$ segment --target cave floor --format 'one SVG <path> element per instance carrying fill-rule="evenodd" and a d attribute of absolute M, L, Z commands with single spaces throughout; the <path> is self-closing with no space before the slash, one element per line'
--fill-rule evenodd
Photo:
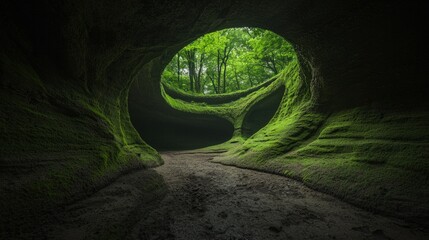
<path fill-rule="evenodd" d="M 403 221 L 374 214 L 348 204 L 328 195 L 309 189 L 301 183 L 291 179 L 275 175 L 213 163 L 209 161 L 220 153 L 189 152 L 165 152 L 161 154 L 166 164 L 153 170 L 142 170 L 134 172 L 120 178 L 95 194 L 66 208 L 65 212 L 58 215 L 55 223 L 50 225 L 45 232 L 48 238 L 63 239 L 102 239 L 113 238 L 119 231 L 130 239 L 265 239 L 427 239 L 427 232 L 423 229 Z M 141 186 L 155 175 L 162 175 L 165 185 L 165 191 L 157 190 L 146 196 Z"/>

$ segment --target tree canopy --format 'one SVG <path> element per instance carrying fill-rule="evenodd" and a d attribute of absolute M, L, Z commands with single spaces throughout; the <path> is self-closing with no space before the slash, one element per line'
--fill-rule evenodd
<path fill-rule="evenodd" d="M 218 94 L 232 92 L 245 89 L 259 84 L 278 73 L 288 65 L 296 56 L 292 46 L 280 36 L 270 31 L 257 28 L 244 28 L 231 28 L 207 34 L 199 38 L 179 51 L 172 59 L 166 67 L 161 77 L 162 81 L 169 84 L 174 87 L 188 92 L 200 94 Z"/>

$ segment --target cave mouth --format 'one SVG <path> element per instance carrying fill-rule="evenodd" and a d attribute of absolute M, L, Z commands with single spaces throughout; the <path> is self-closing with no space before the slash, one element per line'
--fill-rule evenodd
<path fill-rule="evenodd" d="M 184 47 L 175 54 L 164 69 L 161 75 L 161 83 L 169 86 L 174 89 L 195 95 L 213 95 L 226 94 L 249 89 L 257 86 L 268 80 L 273 76 L 281 72 L 296 56 L 291 44 L 287 42 L 284 38 L 269 30 L 251 27 L 242 27 L 238 28 L 229 28 L 205 34 Z"/>
<path fill-rule="evenodd" d="M 165 55 L 170 56 L 157 63 L 160 71 L 156 79 L 159 83 L 161 95 L 163 99 L 161 105 L 149 106 L 141 102 L 134 102 L 129 105 L 131 120 L 142 138 L 151 146 L 160 151 L 175 150 L 187 150 L 207 147 L 224 143 L 229 141 L 236 142 L 235 137 L 248 138 L 269 123 L 279 107 L 285 90 L 283 73 L 290 68 L 299 71 L 297 54 L 291 44 L 281 36 L 269 30 L 249 27 L 230 28 L 205 34 L 180 49 Z"/>

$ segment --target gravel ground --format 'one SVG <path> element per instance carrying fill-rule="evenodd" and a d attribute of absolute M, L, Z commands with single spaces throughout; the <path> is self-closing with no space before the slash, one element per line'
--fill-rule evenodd
<path fill-rule="evenodd" d="M 95 194 L 66 208 L 65 212 L 58 214 L 56 222 L 48 226 L 43 232 L 47 239 L 157 239 L 161 240 L 178 239 L 188 240 L 221 239 L 250 239 L 254 240 L 281 239 L 429 239 L 427 230 L 403 221 L 374 214 L 358 208 L 325 194 L 309 189 L 300 182 L 280 176 L 218 164 L 209 161 L 220 153 L 206 153 L 195 151 L 187 152 L 165 152 L 161 154 L 166 164 L 153 170 L 142 170 L 124 176 Z M 157 187 L 149 191 L 142 187 L 152 179 L 161 179 Z"/>

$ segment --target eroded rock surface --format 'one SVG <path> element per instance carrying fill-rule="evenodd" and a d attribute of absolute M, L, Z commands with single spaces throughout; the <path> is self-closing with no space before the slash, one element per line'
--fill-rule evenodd
<path fill-rule="evenodd" d="M 369 169 L 380 182 L 389 184 L 394 195 L 402 195 L 420 203 L 415 204 L 399 199 L 399 207 L 405 202 L 412 209 L 410 219 L 421 213 L 428 214 L 427 153 L 428 136 L 427 131 L 428 88 L 427 47 L 423 37 L 427 24 L 426 5 L 416 1 L 330 0 L 324 1 L 302 0 L 177 1 L 163 0 L 156 1 L 112 0 L 21 1 L 5 0 L 0 3 L 1 14 L 0 85 L 0 212 L 0 232 L 20 232 L 23 222 L 38 221 L 38 216 L 63 205 L 76 201 L 106 185 L 120 175 L 133 169 L 162 165 L 160 155 L 141 138 L 146 130 L 154 127 L 149 123 L 131 122 L 130 118 L 140 119 L 150 115 L 155 123 L 168 115 L 172 121 L 180 119 L 197 121 L 196 116 L 173 109 L 162 97 L 159 79 L 162 69 L 176 51 L 204 33 L 228 27 L 253 26 L 272 30 L 291 42 L 299 55 L 300 81 L 296 88 L 286 88 L 289 97 L 304 98 L 279 106 L 285 110 L 278 120 L 286 122 L 261 133 L 262 138 L 238 150 L 238 154 L 255 148 L 257 141 L 268 142 L 263 155 L 253 159 L 275 160 L 270 167 L 284 160 L 279 158 L 300 145 L 316 139 L 318 135 L 338 138 L 336 144 L 325 140 L 317 141 L 296 154 L 303 156 L 321 156 L 330 164 L 331 156 L 341 152 L 356 167 Z M 349 184 L 347 171 L 338 171 L 340 178 L 331 178 L 333 171 L 319 171 L 321 162 L 315 161 L 307 169 L 297 164 L 288 173 L 297 176 L 310 169 L 320 189 L 337 189 L 334 183 L 342 182 L 342 193 L 352 192 L 355 188 L 364 189 L 373 182 Z M 381 208 L 390 193 L 383 188 L 358 196 L 362 199 L 381 199 Z M 312 112 L 305 112 L 290 122 L 291 113 L 287 109 L 302 109 L 301 102 L 311 105 Z M 335 116 L 334 123 L 341 123 L 328 129 L 319 129 L 327 115 Z M 382 114 L 362 114 L 356 107 L 373 110 Z M 231 131 L 231 126 L 223 123 L 220 130 Z M 365 126 L 375 125 L 379 131 L 365 130 Z M 381 146 L 363 141 L 367 136 Z M 417 125 L 421 127 L 416 133 L 407 130 Z M 214 126 L 219 121 L 203 115 L 203 120 L 209 118 Z M 385 165 L 394 170 L 395 174 L 384 171 Z M 393 148 L 384 139 L 395 140 Z M 378 139 L 379 133 L 387 133 L 386 138 Z M 383 118 L 384 111 L 395 118 Z M 361 144 L 355 149 L 355 135 Z M 281 228 L 274 226 L 271 232 L 277 232 Z M 263 166 L 252 166 L 264 171 Z M 398 202 L 394 196 L 390 202 Z M 392 214 L 396 209 L 388 207 Z M 241 163 L 249 158 L 240 158 Z M 273 150 L 271 143 L 277 144 Z"/>

